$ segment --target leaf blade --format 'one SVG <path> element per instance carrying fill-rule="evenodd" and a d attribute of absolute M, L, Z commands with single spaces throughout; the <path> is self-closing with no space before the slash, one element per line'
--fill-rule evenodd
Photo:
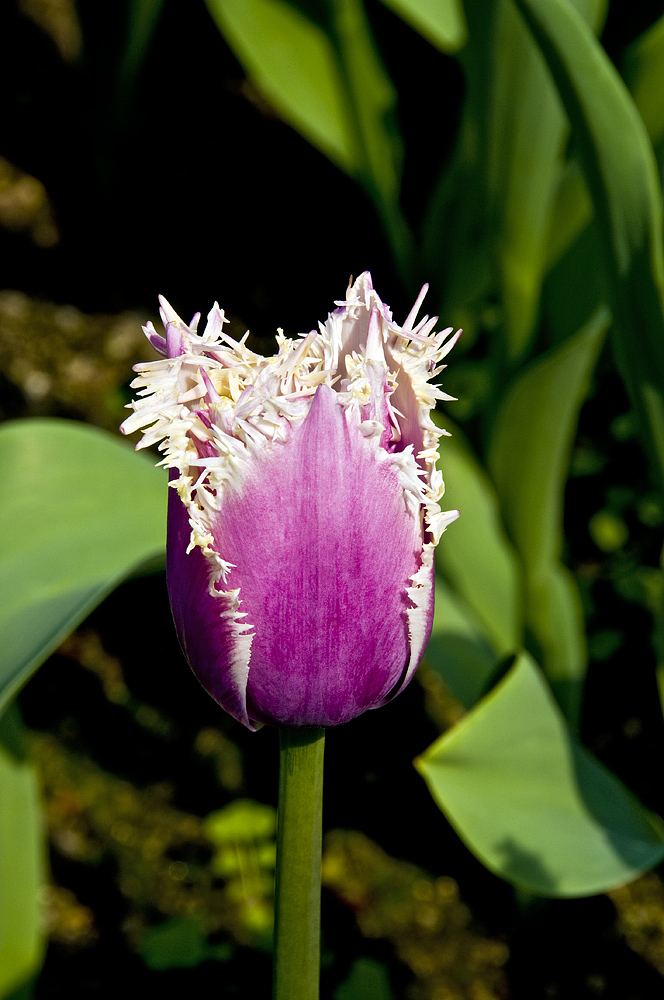
<path fill-rule="evenodd" d="M 73 421 L 35 419 L 9 422 L 0 427 L 0 465 L 4 472 L 0 490 L 0 624 L 5 641 L 0 659 L 0 712 L 31 672 L 109 591 L 135 568 L 165 548 L 165 512 L 167 488 L 164 473 L 109 434 Z"/>
<path fill-rule="evenodd" d="M 494 426 L 487 462 L 500 500 L 505 525 L 524 566 L 526 587 L 526 621 L 533 631 L 543 654 L 543 667 L 571 721 L 578 715 L 581 683 L 587 665 L 581 605 L 573 579 L 561 562 L 563 534 L 563 498 L 570 454 L 580 408 L 610 321 L 608 310 L 602 306 L 573 337 L 529 366 L 517 377 L 503 398 Z"/>
<path fill-rule="evenodd" d="M 618 365 L 637 413 L 655 477 L 664 487 L 664 449 L 659 418 L 664 407 L 664 255 L 662 249 L 662 206 L 656 162 L 646 129 L 623 82 L 587 25 L 566 0 L 515 0 L 548 64 L 573 127 L 601 231 L 614 321 L 614 346 Z"/>
<path fill-rule="evenodd" d="M 570 733 L 537 667 L 527 654 L 522 654 L 505 678 L 467 716 L 432 745 L 415 763 L 436 801 L 468 846 L 491 871 L 528 891 L 547 896 L 572 897 L 605 892 L 641 874 L 664 856 L 664 828 L 658 818 L 647 812 L 627 790 L 580 745 Z"/>
<path fill-rule="evenodd" d="M 446 504 L 461 511 L 461 517 L 444 536 L 436 551 L 436 564 L 453 588 L 470 607 L 481 624 L 490 644 L 498 656 L 511 654 L 521 647 L 523 635 L 522 578 L 517 557 L 505 533 L 495 492 L 485 473 L 473 455 L 460 430 L 435 411 L 432 417 L 439 427 L 452 427 L 452 436 L 443 440 L 440 466 L 447 482 L 445 496 Z"/>
<path fill-rule="evenodd" d="M 44 847 L 41 834 L 41 813 L 37 777 L 33 767 L 26 763 L 13 760 L 0 743 L 0 999 L 8 996 L 34 974 L 40 966 L 44 952 L 40 895 L 44 880 Z"/>

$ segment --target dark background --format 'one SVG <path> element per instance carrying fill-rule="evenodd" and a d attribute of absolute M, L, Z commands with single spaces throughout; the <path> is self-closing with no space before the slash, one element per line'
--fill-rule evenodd
<path fill-rule="evenodd" d="M 261 338 L 270 338 L 279 326 L 292 333 L 312 328 L 343 294 L 349 275 L 371 268 L 376 286 L 400 319 L 410 309 L 410 291 L 399 283 L 379 221 L 362 190 L 275 116 L 252 89 L 201 2 L 168 0 L 144 63 L 131 91 L 123 88 L 120 70 L 126 37 L 128 4 L 85 0 L 77 6 L 84 43 L 78 60 L 64 61 L 52 39 L 11 0 L 0 1 L 0 155 L 45 184 L 60 236 L 58 246 L 38 248 L 25 233 L 0 229 L 0 286 L 89 313 L 154 312 L 157 293 L 164 293 L 183 316 L 208 309 L 214 300 Z M 434 874 L 452 874 L 480 927 L 509 944 L 509 996 L 526 1000 L 599 996 L 635 1000 L 660 997 L 664 986 L 661 974 L 630 950 L 616 928 L 614 907 L 607 897 L 551 903 L 520 899 L 467 852 L 434 804 L 410 762 L 439 732 L 425 711 L 423 689 L 415 682 L 397 702 L 328 735 L 325 827 L 361 829 L 392 856 L 412 862 Z M 121 659 L 130 691 L 177 721 L 173 736 L 160 741 L 132 724 L 123 710 L 105 700 L 96 680 L 57 654 L 31 681 L 20 701 L 26 723 L 35 730 L 56 733 L 66 744 L 138 786 L 168 779 L 178 808 L 203 815 L 226 802 L 189 750 L 194 733 L 204 725 L 222 727 L 242 750 L 246 793 L 259 801 L 276 803 L 277 735 L 267 729 L 254 736 L 224 717 L 191 677 L 174 640 L 162 577 L 129 581 L 90 620 L 109 652 Z M 212 989 L 220 996 L 268 995 L 269 955 L 241 948 L 232 963 L 159 973 L 148 971 L 120 932 L 127 906 L 115 884 L 113 864 L 84 869 L 55 854 L 51 858 L 53 875 L 94 912 L 100 934 L 97 943 L 83 952 L 52 945 L 35 994 L 41 1000 L 59 997 L 110 997 L 152 988 L 168 996 Z M 367 10 L 389 73 L 399 90 L 399 119 L 406 146 L 403 208 L 416 229 L 436 179 L 452 152 L 464 94 L 463 76 L 455 60 L 441 55 L 379 3 L 367 0 Z M 602 726 L 586 724 L 586 737 L 650 806 L 661 809 L 661 717 L 648 705 L 653 683 L 633 673 L 632 703 L 626 704 L 618 669 L 608 665 L 609 691 L 597 683 L 596 698 L 605 700 Z M 372 955 L 388 965 L 396 998 L 412 979 L 386 942 L 362 939 L 350 909 L 326 892 L 324 900 L 325 943 L 332 957 L 323 979 L 326 997 L 344 977 L 354 955 Z M 613 0 L 602 40 L 617 65 L 624 47 L 662 13 L 662 4 Z M 625 458 L 618 445 L 601 440 L 605 423 L 627 406 L 609 371 L 582 417 L 582 433 L 611 450 L 615 468 Z M 643 721 L 642 736 L 634 743 L 616 734 L 635 711 Z M 632 626 L 636 643 L 646 627 L 635 607 Z M 572 527 L 570 560 L 585 555 Z M 592 507 L 585 481 L 573 498 Z M 629 476 L 646 476 L 639 455 Z"/>

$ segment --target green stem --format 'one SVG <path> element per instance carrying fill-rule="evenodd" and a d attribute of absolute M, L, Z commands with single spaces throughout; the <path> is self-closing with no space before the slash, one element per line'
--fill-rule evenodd
<path fill-rule="evenodd" d="M 280 761 L 275 906 L 273 1000 L 318 1000 L 320 960 L 320 917 L 323 764 L 325 731 L 321 728 L 281 728 L 280 733 Z"/>

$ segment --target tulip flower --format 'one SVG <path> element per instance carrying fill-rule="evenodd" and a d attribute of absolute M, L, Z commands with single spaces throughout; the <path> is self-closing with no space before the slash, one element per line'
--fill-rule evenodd
<path fill-rule="evenodd" d="M 139 448 L 158 444 L 170 476 L 167 546 L 167 584 L 175 624 L 185 656 L 204 687 L 227 712 L 251 729 L 264 722 L 280 726 L 280 769 L 275 898 L 274 993 L 275 1000 L 318 1000 L 323 751 L 325 727 L 340 724 L 393 698 L 411 679 L 428 640 L 433 616 L 433 552 L 441 534 L 459 512 L 440 510 L 444 482 L 437 468 L 439 431 L 429 416 L 437 399 L 451 399 L 432 383 L 455 340 L 451 328 L 434 334 L 435 319 L 417 319 L 427 285 L 401 328 L 364 273 L 348 288 L 346 297 L 317 329 L 291 340 L 279 330 L 277 355 L 266 359 L 224 333 L 224 313 L 215 303 L 202 334 L 198 334 L 199 313 L 187 326 L 162 297 L 163 337 L 148 323 L 145 334 L 164 359 L 136 366 L 134 413 L 122 425 L 124 433 L 145 429 Z"/>
<path fill-rule="evenodd" d="M 225 314 L 215 303 L 202 334 L 197 333 L 199 314 L 187 326 L 164 299 L 160 299 L 165 338 L 148 323 L 145 334 L 164 359 L 136 366 L 138 397 L 122 431 L 145 430 L 139 448 L 159 443 L 170 475 L 166 580 L 175 624 L 185 657 L 205 688 L 229 714 L 252 729 L 260 722 L 282 726 L 326 727 L 341 724 L 393 698 L 411 679 L 429 638 L 433 614 L 433 553 L 441 534 L 459 512 L 440 510 L 444 482 L 437 468 L 439 431 L 429 416 L 437 399 L 452 399 L 431 382 L 446 367 L 440 363 L 456 341 L 451 328 L 434 334 L 437 318 L 416 320 L 427 285 L 401 328 L 364 273 L 349 286 L 346 297 L 317 329 L 291 340 L 279 330 L 276 355 L 265 358 L 224 333 Z"/>

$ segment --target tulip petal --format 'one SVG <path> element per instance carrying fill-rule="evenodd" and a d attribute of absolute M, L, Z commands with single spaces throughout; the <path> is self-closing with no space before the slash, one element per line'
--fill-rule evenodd
<path fill-rule="evenodd" d="M 289 725 L 338 725 L 381 703 L 405 672 L 410 661 L 408 610 L 412 604 L 407 591 L 421 564 L 421 517 L 407 506 L 398 473 L 387 454 L 363 437 L 358 427 L 346 416 L 335 392 L 325 385 L 318 388 L 309 413 L 285 446 L 279 443 L 257 451 L 243 471 L 242 486 L 223 496 L 214 543 L 223 561 L 233 564 L 225 586 L 239 588 L 242 608 L 255 632 L 252 643 L 247 696 L 249 716 L 260 721 Z M 194 659 L 189 657 L 195 670 L 202 675 Z"/>
<path fill-rule="evenodd" d="M 252 636 L 246 634 L 237 619 L 237 594 L 220 592 L 213 597 L 209 591 L 210 567 L 200 548 L 195 546 L 187 555 L 191 529 L 187 512 L 175 489 L 169 489 L 167 544 L 167 583 L 172 614 L 181 646 L 185 656 L 204 688 L 228 713 L 249 728 L 254 729 L 247 715 L 246 692 Z"/>

